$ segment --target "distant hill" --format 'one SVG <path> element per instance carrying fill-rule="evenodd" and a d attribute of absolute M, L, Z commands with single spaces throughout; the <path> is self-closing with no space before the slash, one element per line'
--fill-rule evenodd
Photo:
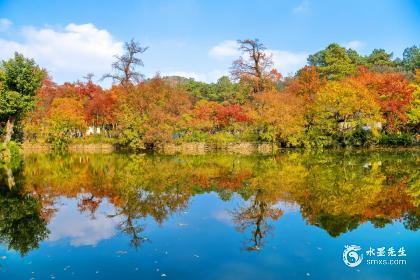
<path fill-rule="evenodd" d="M 189 81 L 195 80 L 193 78 L 189 78 L 178 76 L 165 76 L 161 78 L 163 80 L 169 84 L 169 85 L 174 86 L 181 85 L 187 83 Z"/>

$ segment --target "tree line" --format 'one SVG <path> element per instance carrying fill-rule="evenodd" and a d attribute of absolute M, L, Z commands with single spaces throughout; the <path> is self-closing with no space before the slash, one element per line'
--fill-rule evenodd
<path fill-rule="evenodd" d="M 308 64 L 291 77 L 284 77 L 275 69 L 271 55 L 258 39 L 238 40 L 241 56 L 233 62 L 229 77 L 223 76 L 215 83 L 205 83 L 181 77 L 154 77 L 146 80 L 139 70 L 143 63 L 140 57 L 147 49 L 133 40 L 125 44 L 125 54 L 116 57 L 112 73 L 106 74 L 101 79 L 113 79 L 112 88 L 105 89 L 93 81 L 93 75 L 89 74 L 81 81 L 58 85 L 34 61 L 16 53 L 14 57 L 0 64 L 0 121 L 5 145 L 13 138 L 17 141 L 49 142 L 54 147 L 63 148 L 73 141 L 108 141 L 131 150 L 154 149 L 169 142 L 206 142 L 218 144 L 233 142 L 268 142 L 285 147 L 319 148 L 386 144 L 405 145 L 415 143 L 419 133 L 420 101 L 420 48 L 413 46 L 405 49 L 402 60 L 381 49 L 375 49 L 366 57 L 337 44 L 331 44 L 324 49 L 308 57 Z M 90 126 L 91 133 L 86 132 Z"/>

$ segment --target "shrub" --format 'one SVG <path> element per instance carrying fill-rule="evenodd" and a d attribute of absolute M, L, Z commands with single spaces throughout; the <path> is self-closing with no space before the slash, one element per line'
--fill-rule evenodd
<path fill-rule="evenodd" d="M 413 144 L 414 142 L 414 137 L 413 135 L 408 133 L 388 134 L 383 133 L 380 137 L 378 142 L 380 145 L 403 146 L 408 146 Z"/>

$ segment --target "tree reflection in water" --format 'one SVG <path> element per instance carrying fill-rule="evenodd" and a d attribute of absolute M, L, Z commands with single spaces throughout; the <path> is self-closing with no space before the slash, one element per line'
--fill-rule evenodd
<path fill-rule="evenodd" d="M 24 178 L 22 175 L 22 161 L 14 158 L 12 166 L 8 166 L 3 162 L 1 168 L 4 172 L 0 178 L 0 243 L 5 244 L 9 250 L 14 250 L 18 252 L 22 255 L 25 255 L 32 250 L 38 248 L 41 241 L 48 237 L 49 232 L 47 228 L 47 222 L 45 218 L 42 214 L 42 206 L 39 200 L 30 193 L 27 192 L 24 187 Z"/>
<path fill-rule="evenodd" d="M 369 221 L 376 227 L 383 227 L 396 220 L 402 220 L 405 227 L 410 230 L 417 230 L 419 226 L 420 187 L 417 169 L 419 158 L 417 152 L 369 152 L 306 154 L 292 152 L 271 156 L 244 156 L 222 155 L 186 156 L 149 156 L 118 154 L 98 155 L 71 154 L 59 156 L 43 154 L 32 154 L 25 157 L 25 165 L 13 169 L 15 188 L 6 187 L 11 174 L 3 173 L 0 195 L 0 237 L 2 242 L 23 254 L 37 247 L 48 235 L 47 225 L 59 207 L 55 204 L 61 196 L 78 200 L 78 211 L 89 213 L 93 220 L 98 207 L 105 201 L 109 201 L 116 211 L 108 214 L 108 218 L 119 217 L 119 229 L 131 237 L 131 245 L 137 249 L 149 238 L 145 235 L 146 219 L 151 217 L 160 225 L 174 213 L 186 210 L 192 197 L 203 193 L 216 192 L 222 200 L 230 200 L 235 193 L 242 199 L 243 205 L 229 212 L 238 232 L 251 236 L 246 240 L 245 249 L 251 251 L 262 249 L 266 238 L 283 212 L 278 206 L 282 202 L 297 204 L 304 219 L 310 224 L 318 226 L 334 237 L 355 229 L 361 224 Z"/>
<path fill-rule="evenodd" d="M 245 249 L 248 251 L 253 251 L 260 250 L 263 246 L 264 237 L 272 230 L 272 225 L 269 224 L 267 220 L 271 219 L 275 221 L 283 214 L 283 211 L 261 199 L 260 193 L 261 195 L 262 190 L 257 190 L 257 193 L 250 200 L 252 201 L 248 207 L 244 206 L 237 209 L 232 212 L 233 220 L 237 227 L 240 232 L 244 232 L 248 229 L 251 229 L 251 237 L 248 242 L 245 243 Z"/>

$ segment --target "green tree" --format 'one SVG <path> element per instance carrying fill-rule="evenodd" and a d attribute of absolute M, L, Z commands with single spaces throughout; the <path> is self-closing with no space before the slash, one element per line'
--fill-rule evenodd
<path fill-rule="evenodd" d="M 395 64 L 392 60 L 393 53 L 388 53 L 383 49 L 374 49 L 370 55 L 367 58 L 368 65 L 372 67 L 391 66 L 395 66 Z"/>
<path fill-rule="evenodd" d="M 195 81 L 195 80 L 191 78 L 186 81 L 187 82 L 182 83 L 181 88 L 187 91 L 190 95 L 196 99 L 200 100 L 202 99 L 216 101 L 221 101 L 218 99 L 220 99 L 216 90 L 216 88 L 214 84 L 209 84 L 199 81 Z"/>
<path fill-rule="evenodd" d="M 233 83 L 227 76 L 223 76 L 218 79 L 216 83 L 212 83 L 208 84 L 203 82 L 197 81 L 193 79 L 189 79 L 181 84 L 181 88 L 185 89 L 190 95 L 199 100 L 203 99 L 211 101 L 223 102 L 236 103 L 244 103 L 250 90 L 250 86 L 243 82 Z"/>
<path fill-rule="evenodd" d="M 340 79 L 345 77 L 353 73 L 356 67 L 353 61 L 356 59 L 354 52 L 350 52 L 350 57 L 347 50 L 343 47 L 338 44 L 334 43 L 329 45 L 326 49 L 318 52 L 308 57 L 308 62 L 310 66 L 317 66 L 321 76 L 331 80 Z"/>
<path fill-rule="evenodd" d="M 28 195 L 12 195 L 0 194 L 0 242 L 6 244 L 9 248 L 17 251 L 24 255 L 39 246 L 39 242 L 45 239 L 48 235 L 48 230 L 46 226 L 46 221 L 41 216 L 41 203 L 33 197 Z"/>
<path fill-rule="evenodd" d="M 357 51 L 352 49 L 348 49 L 347 52 L 348 57 L 349 57 L 354 65 L 359 66 L 363 66 L 367 64 L 366 58 L 365 57 L 360 55 Z"/>
<path fill-rule="evenodd" d="M 406 70 L 413 71 L 413 73 L 416 69 L 420 69 L 420 48 L 414 45 L 414 46 L 406 48 L 403 53 L 403 58 L 402 62 L 403 66 Z"/>
<path fill-rule="evenodd" d="M 216 92 L 219 93 L 219 101 L 222 101 L 232 99 L 232 97 L 234 97 L 236 91 L 235 84 L 233 84 L 227 76 L 222 76 L 222 77 L 218 79 L 216 85 L 215 84 L 216 90 Z"/>
<path fill-rule="evenodd" d="M 410 126 L 412 127 L 414 131 L 419 131 L 420 129 L 420 69 L 416 69 L 416 77 L 414 81 L 411 85 L 414 89 L 413 96 L 413 100 L 410 105 L 410 109 L 407 114 L 408 116 Z"/>
<path fill-rule="evenodd" d="M 31 109 L 34 105 L 34 97 L 37 90 L 41 87 L 42 81 L 45 75 L 45 71 L 36 64 L 34 60 L 25 58 L 22 54 L 15 53 L 14 58 L 4 61 L 0 65 L 0 116 L 1 120 L 6 121 L 4 144 L 7 144 L 11 139 L 16 121 L 21 119 L 25 113 Z"/>

